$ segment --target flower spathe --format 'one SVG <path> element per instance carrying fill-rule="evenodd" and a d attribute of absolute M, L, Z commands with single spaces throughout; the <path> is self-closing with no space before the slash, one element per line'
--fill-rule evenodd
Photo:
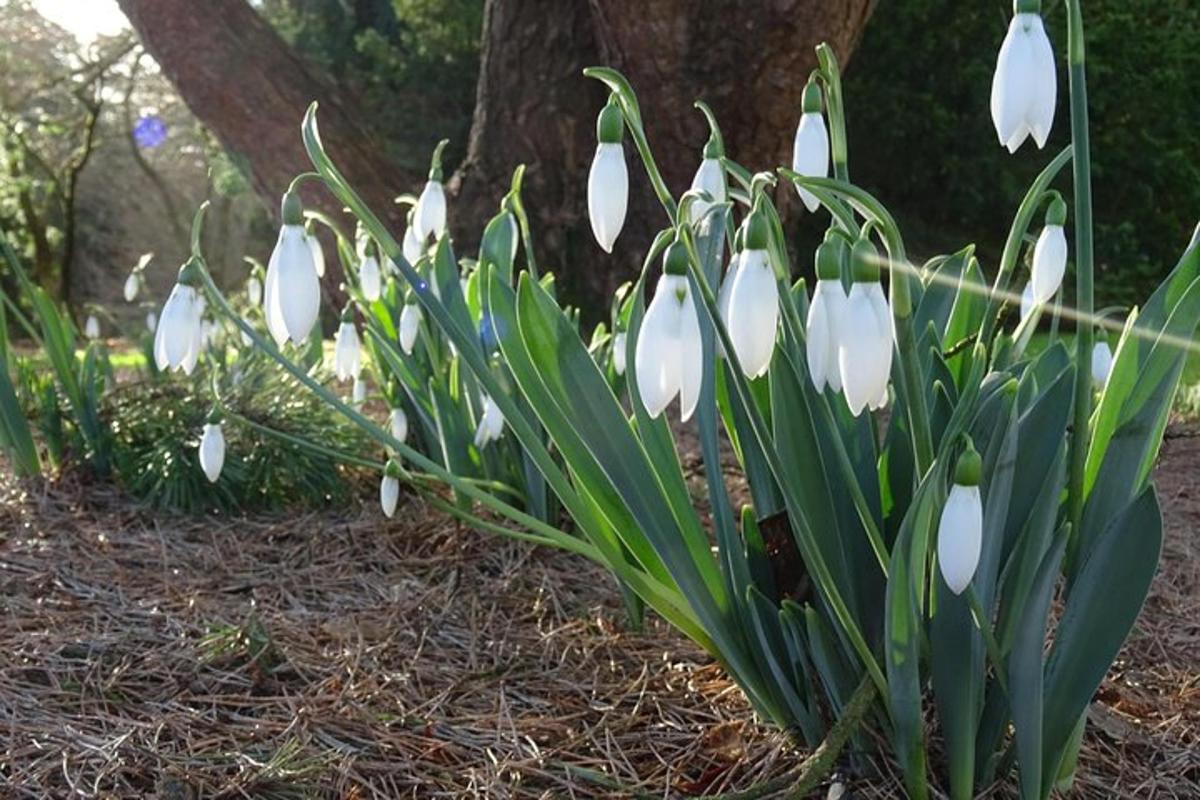
<path fill-rule="evenodd" d="M 622 144 L 623 130 L 623 119 L 614 97 L 600 113 L 597 124 L 598 134 L 598 144 L 589 172 L 587 192 L 589 218 L 594 237 L 604 251 L 610 253 L 625 221 L 628 201 L 628 173 Z"/>
<path fill-rule="evenodd" d="M 1053 50 L 1045 31 L 1040 11 L 1040 0 L 1016 0 L 1014 15 L 998 55 L 992 83 L 990 109 L 999 142 L 1013 153 L 1031 135 L 1039 148 L 1044 146 L 1052 127 L 1057 98 L 1057 80 Z"/>
<path fill-rule="evenodd" d="M 214 422 L 210 421 L 204 425 L 198 453 L 201 467 L 209 482 L 214 483 L 218 480 L 222 471 L 226 452 L 226 445 L 220 422 Z"/>
<path fill-rule="evenodd" d="M 810 304 L 806 327 L 806 354 L 811 379 L 817 391 L 824 391 L 826 387 L 835 392 L 840 392 L 842 388 L 841 376 L 838 360 L 838 336 L 840 321 L 845 317 L 848 298 L 840 278 L 840 263 L 841 253 L 840 240 L 835 237 L 821 244 L 817 252 L 817 284 Z"/>
<path fill-rule="evenodd" d="M 820 87 L 811 79 L 804 92 L 802 106 L 802 113 L 793 142 L 792 169 L 797 173 L 806 177 L 828 177 L 830 165 L 830 147 L 828 131 L 821 111 L 822 101 Z M 811 212 L 815 212 L 820 206 L 819 199 L 803 187 L 797 187 L 798 193 L 806 208 Z"/>
<path fill-rule="evenodd" d="M 361 355 L 360 340 L 353 321 L 346 319 L 344 315 L 335 338 L 334 363 L 335 372 L 338 379 L 342 382 L 357 378 L 361 371 Z"/>
<path fill-rule="evenodd" d="M 1052 299 L 1061 285 L 1065 272 L 1068 255 L 1068 246 L 1063 227 L 1066 214 L 1065 204 L 1059 199 L 1054 199 L 1046 215 L 1046 223 L 1039 235 L 1034 251 L 1032 269 L 1032 293 L 1035 304 L 1043 304 Z"/>
<path fill-rule="evenodd" d="M 688 280 L 685 274 L 687 254 L 682 244 L 676 242 L 669 247 L 664 258 L 664 274 L 660 279 L 639 330 L 635 350 L 636 383 L 644 407 L 652 418 L 658 417 L 677 395 L 680 399 L 681 419 L 687 422 L 698 403 L 703 372 L 702 347 L 699 323 Z"/>
<path fill-rule="evenodd" d="M 290 340 L 298 345 L 305 340 L 318 318 L 320 303 L 320 285 L 307 235 L 303 226 L 303 217 L 298 197 L 290 191 L 283 200 L 283 224 L 274 250 L 269 260 L 264 290 L 264 311 L 268 328 L 277 346 L 281 347 Z"/>
<path fill-rule="evenodd" d="M 844 395 L 851 413 L 857 417 L 866 407 L 875 410 L 887 405 L 887 391 L 893 356 L 893 325 L 889 306 L 879 281 L 878 253 L 867 239 L 860 239 L 853 248 L 854 282 L 848 295 L 838 333 L 838 366 Z"/>
<path fill-rule="evenodd" d="M 767 254 L 767 224 L 762 212 L 755 210 L 750 216 L 746 229 L 745 248 L 740 259 L 740 264 L 729 293 L 727 329 L 742 370 L 748 377 L 755 378 L 767 373 L 774 351 L 779 315 L 779 297 L 777 280 Z"/>
<path fill-rule="evenodd" d="M 960 458 L 953 483 L 939 521 L 937 551 L 939 567 L 943 580 L 954 595 L 960 595 L 972 581 L 980 559 L 982 540 L 983 510 L 979 484 L 981 465 L 980 456 L 969 443 L 968 448 Z"/>
<path fill-rule="evenodd" d="M 165 303 L 155 331 L 154 353 L 156 366 L 161 371 L 182 369 L 189 376 L 195 368 L 202 346 L 201 317 L 203 310 L 203 303 L 196 289 L 190 281 L 189 270 L 195 265 L 189 264 L 181 268 L 181 276 Z"/>
<path fill-rule="evenodd" d="M 504 417 L 499 407 L 489 395 L 482 395 L 482 410 L 474 438 L 474 443 L 477 448 L 481 449 L 489 443 L 498 439 L 502 435 L 505 422 Z"/>
<path fill-rule="evenodd" d="M 420 307 L 414 302 L 407 302 L 404 306 L 400 315 L 398 336 L 401 349 L 405 355 L 411 355 L 419 330 L 422 319 L 422 313 Z"/>

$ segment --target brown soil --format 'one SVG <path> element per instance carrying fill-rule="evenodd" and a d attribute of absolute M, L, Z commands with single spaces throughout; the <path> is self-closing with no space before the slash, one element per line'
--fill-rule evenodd
<path fill-rule="evenodd" d="M 410 497 L 394 522 L 384 522 L 374 507 L 281 519 L 169 519 L 141 512 L 108 488 L 70 479 L 37 488 L 0 478 L 0 768 L 0 797 L 292 798 L 501 797 L 676 797 L 749 788 L 785 772 L 802 757 L 780 733 L 757 723 L 739 692 L 704 654 L 654 617 L 641 633 L 628 631 L 612 582 L 603 571 L 572 556 L 491 538 L 457 527 Z M 1167 545 L 1159 575 L 1138 626 L 1095 701 L 1074 798 L 1200 798 L 1200 439 L 1174 428 L 1164 447 L 1158 482 L 1167 520 Z M 898 793 L 888 765 L 860 760 L 842 777 L 856 798 L 894 797 Z"/>

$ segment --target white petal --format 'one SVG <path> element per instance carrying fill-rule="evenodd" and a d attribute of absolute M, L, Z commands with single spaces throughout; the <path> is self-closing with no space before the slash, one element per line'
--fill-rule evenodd
<path fill-rule="evenodd" d="M 261 281 L 256 277 L 252 276 L 247 280 L 246 287 L 247 298 L 250 304 L 256 306 L 262 303 L 263 295 L 262 296 L 263 289 Z"/>
<path fill-rule="evenodd" d="M 830 363 L 829 358 L 832 335 L 826 305 L 829 281 L 819 280 L 810 304 L 806 324 L 806 356 L 811 379 L 818 393 L 823 391 L 829 382 L 829 377 L 837 372 L 836 363 Z"/>
<path fill-rule="evenodd" d="M 774 350 L 779 313 L 778 286 L 765 250 L 747 250 L 744 255 L 736 278 L 730 292 L 728 329 L 736 354 L 745 374 L 753 379 L 767 372 Z"/>
<path fill-rule="evenodd" d="M 318 278 L 324 277 L 325 273 L 325 260 L 322 247 L 319 238 L 315 235 L 309 235 L 306 236 L 314 266 Z"/>
<path fill-rule="evenodd" d="M 126 302 L 133 302 L 136 298 L 138 294 L 140 286 L 140 282 L 137 273 L 130 273 L 125 282 L 123 289 L 123 295 Z"/>
<path fill-rule="evenodd" d="M 1027 20 L 1021 20 L 1024 15 L 1018 14 L 1012 20 L 999 52 L 993 77 L 990 105 L 993 122 L 999 141 L 1013 151 L 1021 144 L 1028 132 L 1026 124 L 1026 111 L 1028 107 L 1032 70 L 1030 45 L 1025 30 Z"/>
<path fill-rule="evenodd" d="M 724 172 L 718 159 L 710 158 L 704 158 L 701 163 L 692 181 L 691 188 L 705 191 L 713 197 L 713 202 L 694 201 L 690 207 L 690 224 L 695 225 L 702 221 L 710 208 L 716 204 L 723 203 L 726 199 L 726 188 Z"/>
<path fill-rule="evenodd" d="M 225 457 L 225 442 L 220 424 L 205 424 L 199 448 L 199 460 L 203 471 L 210 482 L 215 483 L 221 474 Z"/>
<path fill-rule="evenodd" d="M 100 325 L 98 319 L 94 316 L 88 316 L 85 322 L 84 331 L 86 338 L 93 340 L 100 338 Z"/>
<path fill-rule="evenodd" d="M 954 594 L 961 594 L 971 582 L 977 568 L 980 556 L 982 539 L 982 507 L 980 494 L 978 486 L 963 486 L 955 484 L 951 489 L 940 519 L 937 549 L 939 566 L 943 579 Z"/>
<path fill-rule="evenodd" d="M 365 401 L 367 392 L 367 387 L 365 382 L 361 377 L 355 376 L 352 388 L 351 401 L 354 406 L 360 405 Z"/>
<path fill-rule="evenodd" d="M 638 391 L 647 412 L 653 419 L 659 416 L 679 392 L 682 373 L 680 342 L 682 322 L 682 307 L 677 294 L 681 277 L 664 275 L 660 280 L 655 294 L 642 321 L 635 348 L 635 368 Z"/>
<path fill-rule="evenodd" d="M 792 165 L 794 171 L 806 177 L 827 177 L 829 172 L 829 139 L 823 115 L 817 111 L 802 114 L 794 139 Z M 820 206 L 818 199 L 805 189 L 798 187 L 799 195 L 810 212 L 815 212 Z"/>
<path fill-rule="evenodd" d="M 890 368 L 891 346 L 890 326 L 884 328 L 870 296 L 878 285 L 857 283 L 852 286 L 848 297 L 843 321 L 840 326 L 838 338 L 838 362 L 845 398 L 852 413 L 856 416 L 871 403 L 878 402 L 880 394 L 880 375 Z M 883 383 L 886 389 L 886 377 Z"/>
<path fill-rule="evenodd" d="M 380 500 L 382 511 L 386 517 L 391 518 L 394 514 L 398 503 L 399 495 L 399 480 L 386 474 L 381 483 L 380 490 Z"/>
<path fill-rule="evenodd" d="M 1021 295 L 1020 304 L 1020 320 L 1023 321 L 1028 318 L 1033 312 L 1035 305 L 1032 280 L 1026 283 Z"/>
<path fill-rule="evenodd" d="M 736 279 L 744 252 L 744 251 L 734 255 L 727 269 L 718 294 L 718 308 L 721 319 L 727 330 L 729 325 L 729 308 L 733 285 Z"/>
<path fill-rule="evenodd" d="M 320 286 L 310 250 L 302 227 L 284 225 L 277 248 L 276 278 L 273 284 L 269 278 L 267 288 L 268 296 L 276 307 L 275 313 L 282 319 L 287 335 L 294 343 L 299 344 L 305 340 L 317 320 L 320 304 Z M 272 310 L 268 310 L 268 321 L 273 315 Z"/>
<path fill-rule="evenodd" d="M 589 217 L 594 235 L 601 248 L 610 253 L 624 223 L 628 199 L 628 173 L 622 146 L 617 143 L 599 143 L 590 170 L 588 182 L 588 199 Z"/>
<path fill-rule="evenodd" d="M 335 341 L 334 363 L 336 374 L 339 380 L 345 381 L 357 378 L 361 370 L 360 340 L 353 322 L 343 322 L 339 327 Z"/>
<path fill-rule="evenodd" d="M 415 264 L 420 258 L 423 253 L 423 244 L 416 232 L 415 221 L 414 224 L 407 227 L 403 238 L 402 247 L 404 259 L 411 265 Z"/>
<path fill-rule="evenodd" d="M 688 293 L 682 301 L 680 327 L 679 362 L 681 366 L 680 381 L 680 393 L 681 421 L 687 422 L 693 414 L 698 403 L 703 379 L 703 351 L 701 335 L 695 304 L 691 296 L 689 287 Z"/>
<path fill-rule="evenodd" d="M 410 303 L 405 305 L 401 313 L 399 324 L 399 340 L 401 348 L 405 355 L 410 355 L 414 346 L 422 317 L 421 309 L 415 304 Z"/>
<path fill-rule="evenodd" d="M 1091 371 L 1094 385 L 1098 390 L 1103 390 L 1107 383 L 1113 364 L 1113 355 L 1108 342 L 1103 340 L 1094 344 L 1091 359 Z"/>
<path fill-rule="evenodd" d="M 158 321 L 155 312 L 149 310 L 145 318 L 145 324 L 148 331 L 152 333 L 156 333 L 158 325 Z"/>
<path fill-rule="evenodd" d="M 1045 32 L 1041 16 L 1031 13 L 1029 34 L 1031 66 L 1031 93 L 1026 113 L 1026 121 L 1039 148 L 1044 147 L 1051 130 L 1055 114 L 1057 98 L 1057 78 L 1053 48 Z"/>
<path fill-rule="evenodd" d="M 408 422 L 406 412 L 401 408 L 392 408 L 389 419 L 390 425 L 393 438 L 401 442 L 406 442 L 408 430 Z"/>
<path fill-rule="evenodd" d="M 382 289 L 381 270 L 379 263 L 374 257 L 370 256 L 363 260 L 360 266 L 360 285 L 365 299 L 369 302 L 375 302 L 380 298 Z"/>
<path fill-rule="evenodd" d="M 1068 254 L 1067 241 L 1062 227 L 1057 225 L 1046 225 L 1040 234 L 1034 251 L 1032 273 L 1033 296 L 1036 303 L 1046 303 L 1056 294 L 1064 276 Z"/>
<path fill-rule="evenodd" d="M 431 237 L 438 238 L 444 233 L 446 226 L 446 200 L 442 183 L 428 180 L 418 201 L 414 217 L 417 238 L 422 241 L 426 241 Z"/>
<path fill-rule="evenodd" d="M 267 323 L 268 330 L 275 342 L 276 346 L 282 348 L 288 337 L 287 328 L 278 299 L 277 287 L 279 282 L 279 265 L 284 229 L 281 228 L 280 235 L 269 259 L 265 280 L 263 301 L 265 318 Z"/>
<path fill-rule="evenodd" d="M 627 335 L 623 332 L 617 332 L 613 338 L 612 351 L 612 362 L 615 373 L 619 376 L 624 375 L 626 368 L 626 363 Z"/>

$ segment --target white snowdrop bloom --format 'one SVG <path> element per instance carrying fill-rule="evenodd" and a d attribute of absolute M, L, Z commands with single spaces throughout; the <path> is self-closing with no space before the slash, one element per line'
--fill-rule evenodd
<path fill-rule="evenodd" d="M 727 192 L 724 170 L 719 160 L 721 146 L 715 139 L 711 139 L 705 149 L 704 157 L 695 174 L 690 189 L 705 191 L 713 198 L 712 202 L 697 200 L 693 201 L 689 209 L 689 220 L 694 227 L 702 221 L 713 206 L 726 202 Z"/>
<path fill-rule="evenodd" d="M 817 283 L 809 308 L 806 327 L 806 355 L 811 379 L 818 392 L 823 391 L 827 387 L 836 392 L 840 392 L 842 387 L 838 356 L 838 335 L 840 323 L 845 316 L 848 299 L 841 280 L 841 252 L 840 241 L 835 237 L 824 241 L 817 251 L 816 260 Z"/>
<path fill-rule="evenodd" d="M 380 500 L 381 508 L 385 516 L 390 518 L 394 515 L 398 503 L 400 486 L 399 481 L 400 471 L 395 462 L 389 461 L 382 479 L 380 489 Z"/>
<path fill-rule="evenodd" d="M 1063 227 L 1066 215 L 1066 204 L 1060 199 L 1056 198 L 1050 205 L 1045 218 L 1045 224 L 1036 243 L 1033 256 L 1032 274 L 1033 298 L 1036 303 L 1043 304 L 1052 299 L 1062 283 L 1068 258 L 1068 246 Z"/>
<path fill-rule="evenodd" d="M 368 255 L 360 264 L 359 275 L 360 287 L 364 297 L 369 302 L 375 302 L 380 298 L 382 290 L 382 278 L 380 265 L 377 259 L 372 255 Z"/>
<path fill-rule="evenodd" d="M 355 376 L 352 388 L 351 399 L 352 406 L 360 406 L 366 401 L 367 389 L 366 382 L 359 376 Z"/>
<path fill-rule="evenodd" d="M 828 177 L 830 165 L 830 148 L 829 137 L 822 111 L 822 96 L 820 88 L 815 80 L 810 80 L 804 91 L 802 102 L 802 113 L 793 142 L 792 170 L 805 177 Z M 805 188 L 797 187 L 799 195 L 809 212 L 815 212 L 820 206 L 819 200 Z"/>
<path fill-rule="evenodd" d="M 157 316 L 153 310 L 146 313 L 145 324 L 148 331 L 152 333 L 156 332 L 158 321 Z"/>
<path fill-rule="evenodd" d="M 418 200 L 415 217 L 416 233 L 419 240 L 426 241 L 431 237 L 438 238 L 445 232 L 447 211 L 445 194 L 443 185 L 440 180 L 435 180 L 431 178 L 426 184 Z"/>
<path fill-rule="evenodd" d="M 588 203 L 589 217 L 594 236 L 603 250 L 610 253 L 625 221 L 628 201 L 628 174 L 622 143 L 624 131 L 623 118 L 614 96 L 600 113 L 597 122 L 598 145 L 591 165 L 588 181 Z"/>
<path fill-rule="evenodd" d="M 222 471 L 225 459 L 226 445 L 220 421 L 215 422 L 210 420 L 204 426 L 199 448 L 199 462 L 204 473 L 210 482 L 215 483 L 218 479 Z"/>
<path fill-rule="evenodd" d="M 1094 343 L 1091 356 L 1091 372 L 1094 386 L 1098 390 L 1102 390 L 1106 387 L 1113 365 L 1113 353 L 1106 339 L 1101 339 Z"/>
<path fill-rule="evenodd" d="M 281 347 L 289 340 L 299 345 L 306 339 L 317 320 L 320 306 L 320 285 L 310 247 L 304 230 L 302 210 L 299 199 L 294 193 L 289 192 L 283 199 L 283 224 L 274 250 L 269 260 L 264 290 L 265 314 L 268 328 L 277 346 Z"/>
<path fill-rule="evenodd" d="M 982 540 L 983 510 L 979 484 L 981 476 L 981 458 L 969 443 L 968 448 L 959 459 L 954 480 L 940 518 L 937 545 L 938 564 L 944 581 L 955 595 L 961 594 L 972 581 L 980 559 Z"/>
<path fill-rule="evenodd" d="M 128 275 L 123 287 L 123 296 L 126 302 L 130 303 L 135 300 L 140 290 L 141 281 L 138 273 L 134 271 Z"/>
<path fill-rule="evenodd" d="M 411 265 L 416 263 L 424 253 L 424 244 L 417 234 L 413 215 L 410 215 L 408 223 L 402 242 L 402 253 L 405 260 Z"/>
<path fill-rule="evenodd" d="M 319 239 L 315 233 L 311 231 L 306 231 L 306 238 L 311 254 L 314 267 L 318 278 L 323 278 L 325 274 L 326 264 L 323 249 Z"/>
<path fill-rule="evenodd" d="M 414 302 L 407 302 L 402 310 L 399 321 L 399 343 L 405 355 L 411 355 L 419 330 L 423 315 L 419 306 Z"/>
<path fill-rule="evenodd" d="M 390 410 L 389 419 L 392 437 L 401 442 L 406 442 L 408 430 L 408 418 L 402 407 L 396 407 Z"/>
<path fill-rule="evenodd" d="M 850 410 L 857 417 L 865 407 L 875 410 L 887 403 L 887 389 L 892 364 L 894 335 L 890 309 L 879 282 L 878 252 L 868 240 L 860 239 L 855 245 L 851 254 L 854 281 L 845 305 L 845 311 L 838 330 L 838 365 L 843 391 Z"/>
<path fill-rule="evenodd" d="M 334 364 L 335 372 L 338 379 L 344 382 L 358 377 L 361 371 L 360 339 L 348 308 L 343 314 L 342 320 L 335 337 Z"/>
<path fill-rule="evenodd" d="M 619 376 L 624 375 L 626 368 L 627 333 L 623 332 L 618 332 L 613 336 L 612 351 L 612 362 L 615 373 Z"/>
<path fill-rule="evenodd" d="M 180 269 L 180 278 L 165 303 L 156 329 L 154 347 L 155 362 L 160 371 L 183 369 L 185 373 L 190 375 L 196 364 L 201 350 L 201 317 L 203 306 L 195 286 L 194 272 L 200 270 L 196 264 L 190 262 Z"/>
<path fill-rule="evenodd" d="M 1025 285 L 1024 289 L 1022 290 L 1020 302 L 1020 322 L 1026 320 L 1033 312 L 1036 304 L 1034 299 L 1033 282 L 1029 281 Z"/>
<path fill-rule="evenodd" d="M 251 275 L 248 279 L 246 285 L 246 293 L 249 303 L 254 306 L 259 306 L 262 302 L 262 294 L 263 290 L 262 283 L 256 275 Z"/>
<path fill-rule="evenodd" d="M 767 373 L 774 351 L 779 315 L 779 301 L 778 284 L 766 250 L 768 237 L 766 220 L 760 211 L 753 211 L 748 222 L 744 249 L 737 274 L 730 291 L 727 329 L 742 370 L 748 377 L 755 378 Z"/>
<path fill-rule="evenodd" d="M 1015 0 L 1015 13 L 998 55 L 992 84 L 990 105 L 992 118 L 1000 144 L 1014 153 L 1031 134 L 1039 148 L 1044 146 L 1052 127 L 1057 97 L 1057 79 L 1053 49 L 1045 31 L 1040 11 L 1041 0 Z"/>
<path fill-rule="evenodd" d="M 686 274 L 687 255 L 683 245 L 677 242 L 669 247 L 664 257 L 664 271 L 641 325 L 635 348 L 635 365 L 638 390 L 647 413 L 654 418 L 658 417 L 678 394 L 680 399 L 681 419 L 686 422 L 692 415 L 698 402 L 703 372 L 703 358 L 699 323 Z"/>
<path fill-rule="evenodd" d="M 482 410 L 474 439 L 475 447 L 481 449 L 492 441 L 499 439 L 503 431 L 505 422 L 504 417 L 499 407 L 489 395 L 482 395 Z"/>
<path fill-rule="evenodd" d="M 91 340 L 95 340 L 99 338 L 101 333 L 99 321 L 95 315 L 89 315 L 85 321 L 84 330 L 85 337 Z"/>

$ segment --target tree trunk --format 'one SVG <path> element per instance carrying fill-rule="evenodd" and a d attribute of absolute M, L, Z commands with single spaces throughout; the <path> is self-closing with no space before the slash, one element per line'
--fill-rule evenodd
<path fill-rule="evenodd" d="M 302 61 L 245 0 L 118 0 L 119 6 L 193 113 L 211 130 L 246 170 L 255 190 L 278 216 L 280 199 L 292 178 L 310 167 L 300 136 L 300 123 L 310 102 L 319 101 L 322 137 L 350 181 L 378 213 L 399 217 L 392 199 L 421 176 L 407 174 L 383 158 L 370 129 L 354 116 L 354 101 Z M 305 202 L 340 217 L 341 208 L 328 193 L 305 187 Z"/>

